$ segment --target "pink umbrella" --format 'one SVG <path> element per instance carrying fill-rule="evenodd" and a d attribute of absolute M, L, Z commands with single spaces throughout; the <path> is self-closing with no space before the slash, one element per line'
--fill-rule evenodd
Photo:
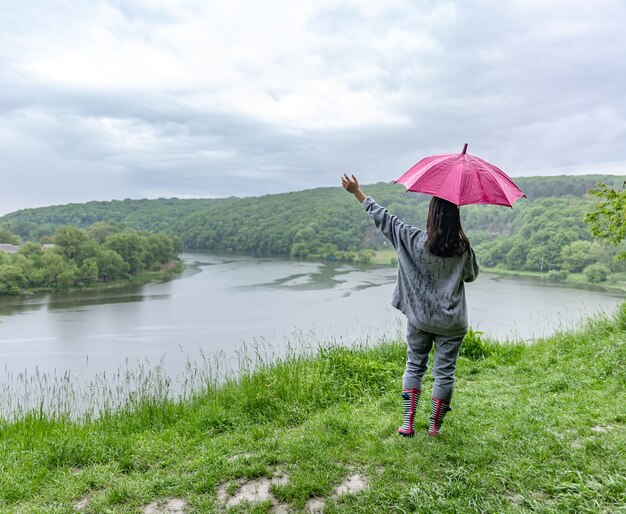
<path fill-rule="evenodd" d="M 425 193 L 445 199 L 459 206 L 469 204 L 492 204 L 512 207 L 513 203 L 520 198 L 526 196 L 506 174 L 495 166 L 479 158 L 466 153 L 467 145 L 466 143 L 461 153 L 436 155 L 424 158 L 402 175 L 396 182 L 404 185 L 410 191 Z"/>

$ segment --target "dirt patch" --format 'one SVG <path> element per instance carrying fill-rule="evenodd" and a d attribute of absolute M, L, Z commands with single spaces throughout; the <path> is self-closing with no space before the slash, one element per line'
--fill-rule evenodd
<path fill-rule="evenodd" d="M 525 499 L 524 496 L 523 496 L 519 494 L 511 493 L 506 495 L 510 502 L 516 505 L 520 505 L 524 503 Z"/>
<path fill-rule="evenodd" d="M 348 494 L 354 494 L 359 492 L 367 488 L 368 484 L 368 478 L 364 476 L 357 473 L 349 476 L 339 485 L 335 491 L 334 495 L 336 497 Z"/>
<path fill-rule="evenodd" d="M 227 460 L 229 462 L 235 462 L 239 460 L 246 459 L 253 457 L 254 455 L 253 453 L 245 452 L 247 453 L 243 453 L 230 456 Z"/>
<path fill-rule="evenodd" d="M 142 507 L 141 514 L 184 514 L 184 510 L 187 505 L 185 500 L 178 498 L 174 498 L 164 502 L 154 502 Z"/>
<path fill-rule="evenodd" d="M 221 497 L 226 499 L 226 505 L 231 506 L 238 505 L 246 500 L 251 503 L 260 502 L 273 499 L 273 496 L 270 491 L 271 481 L 272 480 L 265 477 L 263 477 L 244 483 L 237 488 L 229 499 L 226 493 L 222 493 Z"/>
<path fill-rule="evenodd" d="M 279 502 L 271 492 L 271 485 L 286 485 L 290 482 L 288 474 L 277 468 L 271 478 L 263 477 L 247 481 L 241 479 L 222 484 L 217 490 L 218 502 L 225 507 L 231 507 L 247 503 L 251 504 L 270 501 L 272 505 L 270 512 L 274 514 L 287 514 L 291 511 L 288 505 Z M 355 494 L 367 489 L 370 480 L 365 474 L 353 473 L 344 480 L 335 490 L 331 497 L 335 501 L 343 495 Z M 318 514 L 323 512 L 325 505 L 325 498 L 314 497 L 308 500 L 304 512 L 311 514 Z"/>
<path fill-rule="evenodd" d="M 245 502 L 252 503 L 264 502 L 270 500 L 273 506 L 271 512 L 280 513 L 287 513 L 288 509 L 286 505 L 280 504 L 270 491 L 272 485 L 285 485 L 289 483 L 289 476 L 278 468 L 271 479 L 266 477 L 261 477 L 255 480 L 245 481 L 240 480 L 223 484 L 218 490 L 218 501 L 227 507 L 239 505 Z M 231 490 L 235 487 L 234 491 Z"/>
<path fill-rule="evenodd" d="M 598 425 L 591 428 L 592 431 L 598 433 L 607 433 L 613 429 L 614 427 L 611 425 Z"/>
<path fill-rule="evenodd" d="M 283 471 L 279 468 L 277 468 L 272 479 L 272 483 L 274 484 L 283 486 L 288 484 L 289 482 L 289 478 L 288 474 Z"/>
<path fill-rule="evenodd" d="M 75 503 L 73 507 L 74 511 L 80 512 L 84 510 L 88 505 L 91 498 L 91 495 L 87 495 L 85 496 Z"/>
<path fill-rule="evenodd" d="M 333 501 L 344 495 L 355 494 L 364 490 L 368 487 L 369 479 L 366 475 L 355 473 L 346 478 L 335 490 L 331 497 Z M 323 512 L 325 505 L 325 500 L 322 498 L 311 498 L 306 505 L 306 512 L 310 514 L 319 514 Z"/>
<path fill-rule="evenodd" d="M 306 512 L 310 514 L 320 514 L 324 511 L 325 502 L 323 498 L 311 498 L 306 505 Z"/>
<path fill-rule="evenodd" d="M 550 505 L 555 503 L 555 501 L 554 497 L 547 493 L 543 491 L 533 491 L 532 493 L 531 491 L 531 496 L 537 501 L 541 503 L 541 504 Z"/>

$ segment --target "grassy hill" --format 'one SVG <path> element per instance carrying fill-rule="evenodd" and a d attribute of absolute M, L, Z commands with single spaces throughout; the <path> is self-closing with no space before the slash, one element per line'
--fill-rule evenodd
<path fill-rule="evenodd" d="M 335 347 L 320 348 L 317 355 L 293 354 L 218 384 L 208 376 L 197 394 L 180 401 L 168 399 L 166 382 L 157 380 L 122 411 L 76 422 L 35 411 L 0 422 L 0 511 L 5 512 L 319 512 L 379 512 L 618 513 L 626 509 L 626 304 L 622 304 L 613 318 L 593 318 L 577 331 L 561 333 L 528 346 L 484 341 L 476 336 L 465 341 L 459 364 L 454 410 L 446 418 L 444 437 L 426 437 L 429 403 L 422 400 L 416 415 L 416 438 L 402 439 L 394 432 L 400 421 L 400 392 L 406 345 L 400 341 L 350 349 Z M 432 383 L 426 381 L 423 394 L 428 398 Z"/>

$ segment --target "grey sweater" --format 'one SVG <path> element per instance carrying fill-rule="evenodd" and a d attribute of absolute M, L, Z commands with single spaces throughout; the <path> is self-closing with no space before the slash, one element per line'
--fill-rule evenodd
<path fill-rule="evenodd" d="M 427 233 L 404 222 L 376 203 L 370 196 L 363 201 L 362 206 L 376 226 L 389 241 L 396 251 L 398 258 L 397 280 L 392 300 L 392 305 L 406 315 L 409 323 L 417 328 L 432 333 L 449 336 L 458 336 L 467 333 L 468 324 L 464 282 L 473 282 L 478 275 L 479 269 L 474 251 L 471 247 L 461 256 L 439 257 L 431 254 L 426 245 Z"/>

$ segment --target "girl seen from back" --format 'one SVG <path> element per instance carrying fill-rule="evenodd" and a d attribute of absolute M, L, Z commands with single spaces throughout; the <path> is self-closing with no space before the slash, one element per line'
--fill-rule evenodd
<path fill-rule="evenodd" d="M 426 231 L 417 228 L 403 222 L 361 191 L 356 177 L 343 174 L 341 185 L 359 201 L 376 226 L 389 241 L 397 253 L 398 261 L 397 281 L 391 304 L 407 317 L 407 360 L 402 382 L 403 423 L 397 430 L 400 435 L 410 437 L 414 435 L 414 422 L 415 412 L 422 390 L 422 380 L 427 369 L 430 350 L 434 344 L 435 350 L 432 371 L 434 379 L 428 435 L 435 436 L 441 434 L 444 417 L 449 410 L 454 390 L 456 364 L 462 341 L 468 329 L 468 322 L 464 283 L 474 281 L 478 275 L 479 269 L 473 249 L 463 231 L 458 207 L 451 202 L 435 197 L 430 202 Z"/>

